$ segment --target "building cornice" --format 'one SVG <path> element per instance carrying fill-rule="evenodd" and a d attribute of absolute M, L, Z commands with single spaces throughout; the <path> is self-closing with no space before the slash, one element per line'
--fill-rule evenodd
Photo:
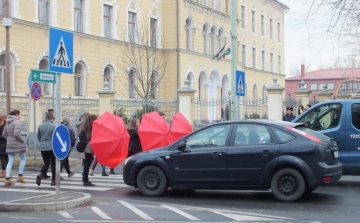
<path fill-rule="evenodd" d="M 285 10 L 286 10 L 290 9 L 289 6 L 286 5 L 276 0 L 269 0 L 269 1 L 282 8 Z"/>
<path fill-rule="evenodd" d="M 230 15 L 227 14 L 214 9 L 210 7 L 204 5 L 193 0 L 184 0 L 184 4 L 185 8 L 195 9 L 196 10 L 204 14 L 211 16 L 216 17 L 221 20 L 228 21 L 230 21 Z"/>

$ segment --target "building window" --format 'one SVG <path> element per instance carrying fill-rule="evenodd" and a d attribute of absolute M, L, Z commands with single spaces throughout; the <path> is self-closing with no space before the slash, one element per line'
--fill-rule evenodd
<path fill-rule="evenodd" d="M 51 93 L 51 84 L 49 83 L 41 83 L 42 88 L 42 92 L 46 95 L 52 94 Z M 42 70 L 47 70 L 49 69 L 48 66 L 49 65 L 48 60 L 49 59 L 45 58 L 41 60 L 39 64 L 39 69 Z"/>
<path fill-rule="evenodd" d="M 274 70 L 274 62 L 273 53 L 270 53 L 270 62 L 271 72 L 275 71 Z"/>
<path fill-rule="evenodd" d="M 252 10 L 252 32 L 256 32 L 256 14 L 254 10 Z"/>
<path fill-rule="evenodd" d="M 136 41 L 136 13 L 130 12 L 128 12 L 128 38 L 130 43 L 135 43 Z"/>
<path fill-rule="evenodd" d="M 270 19 L 270 39 L 273 39 L 273 19 Z"/>
<path fill-rule="evenodd" d="M 256 83 L 253 87 L 253 97 L 254 105 L 257 99 L 257 87 Z"/>
<path fill-rule="evenodd" d="M 6 11 L 5 6 L 5 0 L 0 0 L 0 16 L 5 16 L 5 9 Z M 11 5 L 11 0 L 9 0 L 9 4 Z M 11 10 L 10 11 L 11 13 Z"/>
<path fill-rule="evenodd" d="M 224 12 L 227 14 L 229 14 L 229 10 L 228 12 L 229 7 L 229 3 L 228 2 L 230 1 L 226 0 L 225 1 L 225 5 Z M 222 2 L 221 0 L 220 2 Z"/>
<path fill-rule="evenodd" d="M 242 58 L 243 66 L 246 66 L 246 46 L 244 43 L 242 46 Z"/>
<path fill-rule="evenodd" d="M 211 46 L 211 50 L 210 54 L 215 55 L 217 53 L 216 50 L 216 29 L 217 28 L 213 27 L 211 29 L 211 35 L 210 33 L 211 39 L 211 43 L 210 41 Z"/>
<path fill-rule="evenodd" d="M 253 65 L 252 63 L 254 70 L 256 67 L 256 49 L 254 46 L 252 49 L 252 57 Z"/>
<path fill-rule="evenodd" d="M 224 45 L 224 38 L 223 33 L 224 33 L 222 29 L 220 29 L 218 33 L 218 39 L 219 37 L 218 41 L 219 39 L 218 46 L 218 53 L 220 50 Z"/>
<path fill-rule="evenodd" d="M 208 6 L 208 1 L 207 0 L 203 0 L 204 5 L 207 6 Z"/>
<path fill-rule="evenodd" d="M 47 25 L 47 26 L 50 25 L 50 1 L 48 0 L 39 0 L 38 3 L 39 21 L 40 24 Z"/>
<path fill-rule="evenodd" d="M 324 85 L 325 86 L 327 85 L 324 83 L 320 83 L 319 86 L 319 90 L 323 90 L 324 89 Z"/>
<path fill-rule="evenodd" d="M 317 90 L 317 83 L 313 83 L 312 85 L 311 83 L 311 89 L 309 90 Z"/>
<path fill-rule="evenodd" d="M 328 90 L 334 90 L 334 83 L 328 83 Z"/>
<path fill-rule="evenodd" d="M 263 15 L 261 15 L 261 32 L 262 36 L 265 36 L 265 16 Z"/>
<path fill-rule="evenodd" d="M 215 8 L 215 0 L 211 0 L 211 6 L 214 10 Z"/>
<path fill-rule="evenodd" d="M 158 42 L 157 37 L 157 19 L 151 18 L 150 19 L 150 42 L 152 47 L 156 47 Z"/>
<path fill-rule="evenodd" d="M 2 54 L 0 57 L 0 92 L 5 92 L 6 80 L 5 78 L 6 74 L 6 58 L 5 54 Z"/>
<path fill-rule="evenodd" d="M 246 20 L 245 13 L 245 7 L 243 4 L 241 7 L 241 27 L 245 29 L 246 27 L 246 23 L 245 18 Z"/>
<path fill-rule="evenodd" d="M 189 18 L 187 18 L 186 23 L 185 29 L 186 31 L 186 49 L 188 50 L 192 50 L 193 42 L 193 36 L 192 38 L 193 30 L 193 24 L 191 19 Z"/>
<path fill-rule="evenodd" d="M 281 42 L 281 25 L 282 24 L 278 23 L 278 42 Z"/>
<path fill-rule="evenodd" d="M 262 50 L 262 70 L 265 70 L 265 50 Z"/>
<path fill-rule="evenodd" d="M 103 73 L 104 79 L 104 83 L 107 82 L 110 89 L 112 90 L 112 82 L 113 72 L 111 68 L 112 67 L 107 66 L 104 70 L 104 75 Z"/>
<path fill-rule="evenodd" d="M 223 3 L 223 1 L 221 0 L 219 1 L 218 2 L 218 10 L 222 12 L 224 12 Z M 225 13 L 226 13 L 226 12 L 225 11 Z"/>
<path fill-rule="evenodd" d="M 83 65 L 79 63 L 78 62 L 75 66 L 74 77 L 74 95 L 77 96 L 83 96 L 83 92 L 84 78 L 85 74 Z"/>
<path fill-rule="evenodd" d="M 266 94 L 267 90 L 266 91 L 266 86 L 264 85 L 262 89 L 262 99 L 265 99 L 266 98 Z"/>
<path fill-rule="evenodd" d="M 129 73 L 129 81 L 128 85 L 129 91 L 129 98 L 136 98 L 136 93 L 137 95 L 136 88 L 136 71 L 133 69 L 131 69 Z"/>
<path fill-rule="evenodd" d="M 157 87 L 158 83 L 157 82 L 157 76 L 155 72 L 153 72 L 150 79 L 151 83 L 150 84 L 150 98 L 153 99 L 157 99 Z"/>
<path fill-rule="evenodd" d="M 281 71 L 282 66 L 281 61 L 281 55 L 278 55 L 278 70 L 280 75 L 281 73 L 282 69 Z"/>
<path fill-rule="evenodd" d="M 78 32 L 83 32 L 84 30 L 84 21 L 83 17 L 84 5 L 83 6 L 84 2 L 83 0 L 75 0 L 74 9 L 74 30 Z"/>
<path fill-rule="evenodd" d="M 209 42 L 209 36 L 208 25 L 206 24 L 204 24 L 203 29 L 203 33 L 202 31 L 204 42 L 204 54 L 209 54 L 209 46 L 208 48 Z"/>
<path fill-rule="evenodd" d="M 103 13 L 103 29 L 104 37 L 109 38 L 113 37 L 112 36 L 112 31 L 111 33 L 112 25 L 112 7 L 107 5 L 104 5 L 103 8 L 104 12 Z"/>

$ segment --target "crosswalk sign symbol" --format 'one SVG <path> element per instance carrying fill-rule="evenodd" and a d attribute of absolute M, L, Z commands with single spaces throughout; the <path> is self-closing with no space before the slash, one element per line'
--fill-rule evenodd
<path fill-rule="evenodd" d="M 73 74 L 73 49 L 74 45 L 73 40 L 74 40 L 73 33 L 68 31 L 50 27 L 49 30 L 49 60 L 50 62 L 49 67 L 49 71 L 61 73 Z"/>
<path fill-rule="evenodd" d="M 66 67 L 68 67 L 69 69 L 70 65 L 69 58 L 68 58 L 65 44 L 62 37 L 61 37 L 57 48 L 56 55 L 55 55 L 53 60 L 52 63 L 53 66 Z"/>
<path fill-rule="evenodd" d="M 237 87 L 235 87 L 236 91 L 236 96 L 245 96 L 246 91 L 246 87 L 245 72 L 237 70 L 236 73 L 236 83 L 232 83 Z"/>

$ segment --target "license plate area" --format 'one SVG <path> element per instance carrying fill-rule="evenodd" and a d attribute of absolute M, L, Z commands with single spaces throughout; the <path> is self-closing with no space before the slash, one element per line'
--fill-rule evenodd
<path fill-rule="evenodd" d="M 339 156 L 339 155 L 338 151 L 333 151 L 333 155 L 334 159 L 338 158 Z"/>

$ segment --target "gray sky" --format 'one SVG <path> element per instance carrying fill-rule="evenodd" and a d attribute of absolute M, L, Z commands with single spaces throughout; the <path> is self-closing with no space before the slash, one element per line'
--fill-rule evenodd
<path fill-rule="evenodd" d="M 349 54 L 347 50 L 343 47 L 341 47 L 341 42 L 337 37 L 326 32 L 330 13 L 324 8 L 313 16 L 310 20 L 306 21 L 307 16 L 312 0 L 281 0 L 279 1 L 289 6 L 290 10 L 285 15 L 285 66 L 286 74 L 292 69 L 299 66 L 303 63 L 310 65 L 309 70 L 316 70 L 322 67 L 331 65 L 336 58 Z"/>

